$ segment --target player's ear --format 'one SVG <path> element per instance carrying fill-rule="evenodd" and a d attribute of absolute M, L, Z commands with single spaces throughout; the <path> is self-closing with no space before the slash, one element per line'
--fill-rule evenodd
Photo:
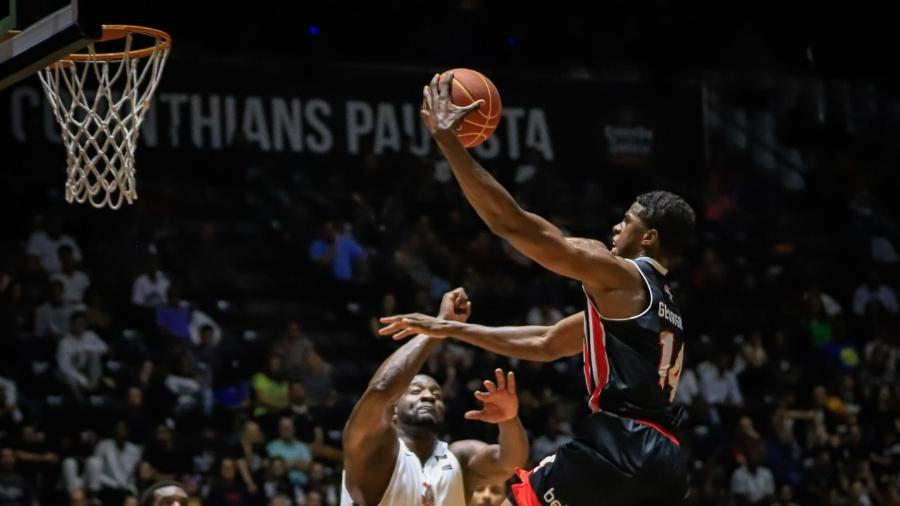
<path fill-rule="evenodd" d="M 641 243 L 645 248 L 652 245 L 658 245 L 659 241 L 659 235 L 657 230 L 651 228 L 644 231 Z"/>

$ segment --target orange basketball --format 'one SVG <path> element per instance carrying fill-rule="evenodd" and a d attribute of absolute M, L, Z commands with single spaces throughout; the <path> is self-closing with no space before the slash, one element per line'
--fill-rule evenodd
<path fill-rule="evenodd" d="M 464 107 L 480 99 L 485 100 L 480 109 L 470 112 L 462 121 L 457 128 L 457 136 L 466 148 L 470 148 L 479 145 L 488 139 L 494 132 L 501 118 L 501 99 L 497 88 L 486 76 L 474 70 L 463 68 L 451 69 L 454 75 L 451 92 L 451 100 L 455 105 Z M 446 71 L 442 76 L 444 78 Z"/>

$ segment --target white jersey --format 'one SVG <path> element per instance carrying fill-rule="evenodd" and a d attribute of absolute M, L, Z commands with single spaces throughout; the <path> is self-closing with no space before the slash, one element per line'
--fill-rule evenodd
<path fill-rule="evenodd" d="M 438 441 L 434 451 L 425 463 L 423 467 L 418 456 L 407 447 L 400 438 L 397 459 L 388 485 L 378 506 L 465 506 L 465 494 L 462 470 L 459 462 L 449 448 L 446 442 Z M 342 479 L 341 506 L 354 506 L 346 488 L 346 472 Z"/>

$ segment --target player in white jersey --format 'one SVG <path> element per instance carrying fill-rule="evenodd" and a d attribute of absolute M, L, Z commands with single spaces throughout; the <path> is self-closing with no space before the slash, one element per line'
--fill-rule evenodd
<path fill-rule="evenodd" d="M 465 418 L 498 424 L 500 443 L 490 445 L 482 441 L 462 440 L 449 444 L 437 438 L 446 414 L 440 385 L 430 376 L 417 374 L 430 354 L 439 345 L 440 340 L 418 335 L 393 353 L 378 369 L 348 420 L 343 434 L 345 470 L 341 506 L 465 506 L 473 491 L 482 485 L 501 483 L 513 474 L 515 467 L 525 464 L 529 450 L 527 436 L 517 416 L 518 404 L 513 373 L 504 374 L 500 369 L 495 370 L 496 382 L 485 380 L 486 392 L 475 392 L 475 397 L 484 403 L 483 410 L 466 412 Z M 444 295 L 438 317 L 464 322 L 470 313 L 471 305 L 464 291 L 458 288 Z"/>

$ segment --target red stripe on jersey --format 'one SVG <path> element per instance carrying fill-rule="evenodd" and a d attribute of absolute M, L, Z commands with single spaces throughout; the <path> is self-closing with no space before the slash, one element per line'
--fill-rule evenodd
<path fill-rule="evenodd" d="M 590 395 L 589 406 L 592 412 L 596 412 L 600 410 L 599 398 L 609 378 L 609 366 L 605 343 L 605 330 L 599 313 L 589 300 L 589 336 L 587 336 L 589 343 L 587 347 L 590 353 L 585 353 L 584 360 L 586 364 L 590 364 L 590 369 L 593 387 L 588 389 Z"/>
<path fill-rule="evenodd" d="M 659 425 L 655 423 L 645 420 L 639 419 L 635 419 L 635 421 L 649 427 L 654 429 L 666 438 L 671 442 L 680 448 L 680 443 L 678 439 L 670 432 Z"/>
<path fill-rule="evenodd" d="M 586 388 L 589 393 L 593 391 L 593 387 L 591 367 L 590 360 L 589 361 L 590 353 L 588 346 L 589 333 L 588 335 L 587 333 L 583 345 L 583 369 L 585 378 Z"/>
<path fill-rule="evenodd" d="M 515 500 L 516 506 L 542 506 L 530 481 L 530 477 L 534 470 L 526 471 L 520 468 L 516 468 L 515 473 L 521 482 L 510 486 L 511 495 Z"/>

